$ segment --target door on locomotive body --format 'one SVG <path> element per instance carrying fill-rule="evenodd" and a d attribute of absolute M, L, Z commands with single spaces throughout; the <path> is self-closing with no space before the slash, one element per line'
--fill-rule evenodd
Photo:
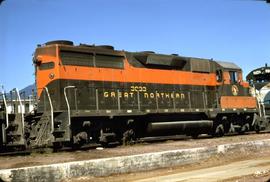
<path fill-rule="evenodd" d="M 209 103 L 208 108 L 218 108 L 219 106 L 219 99 L 222 94 L 223 82 L 224 82 L 223 71 L 220 67 L 217 67 L 216 70 L 216 84 L 214 88 L 211 92 L 208 93 L 209 100 L 208 103 Z"/>
<path fill-rule="evenodd" d="M 62 93 L 61 100 L 62 104 L 61 109 L 66 110 L 67 106 L 66 101 L 63 94 L 65 91 L 67 99 L 71 110 L 83 110 L 81 111 L 89 110 L 93 110 L 96 106 L 95 99 L 96 101 L 96 88 L 95 90 L 96 84 L 92 80 L 93 73 L 96 69 L 94 67 L 95 63 L 94 62 L 94 51 L 90 49 L 85 49 L 88 47 L 76 47 L 68 48 L 64 47 L 60 47 L 60 59 L 61 63 L 60 68 L 60 78 L 62 78 L 62 83 L 61 81 L 60 89 Z"/>

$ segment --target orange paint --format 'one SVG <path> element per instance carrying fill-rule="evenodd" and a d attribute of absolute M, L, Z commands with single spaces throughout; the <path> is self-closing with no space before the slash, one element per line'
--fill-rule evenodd
<path fill-rule="evenodd" d="M 231 84 L 230 76 L 229 72 L 223 72 L 223 80 L 224 80 L 223 84 L 229 84 L 227 85 Z"/>
<path fill-rule="evenodd" d="M 243 108 L 256 108 L 257 106 L 256 99 L 254 97 L 244 96 L 222 96 L 220 102 L 221 108 L 224 109 L 231 109 L 236 108 L 234 109 Z"/>
<path fill-rule="evenodd" d="M 249 88 L 249 86 L 250 86 L 248 82 L 243 82 L 245 81 L 241 82 L 240 81 L 240 85 L 244 87 L 245 88 Z"/>
<path fill-rule="evenodd" d="M 56 58 L 51 56 L 41 55 L 43 56 L 38 56 L 39 62 L 40 60 L 42 64 L 43 63 L 54 62 L 55 65 L 53 69 L 43 70 L 39 70 L 39 68 L 37 69 L 36 76 L 37 91 L 38 97 L 40 96 L 43 89 L 52 81 L 56 79 L 59 79 L 59 68 L 58 64 L 59 64 Z M 52 74 L 55 76 L 53 78 L 49 76 Z"/>
<path fill-rule="evenodd" d="M 62 65 L 58 52 L 59 52 L 59 47 L 57 44 L 56 49 L 57 53 L 55 57 L 44 55 L 38 55 L 39 60 L 40 60 L 44 63 L 53 61 L 55 63 L 55 67 L 53 69 L 45 70 L 37 70 L 36 77 L 37 89 L 38 97 L 40 96 L 42 91 L 48 84 L 54 80 L 60 79 L 75 80 L 87 80 L 100 81 L 123 82 L 127 82 L 131 83 L 135 82 L 140 83 L 172 84 L 179 85 L 185 85 L 208 86 L 215 86 L 225 84 L 231 85 L 229 72 L 223 72 L 224 82 L 216 82 L 216 73 L 200 73 L 188 71 L 174 70 L 169 70 L 153 69 L 133 67 L 125 58 L 124 63 L 124 69 L 101 68 L 91 67 L 78 66 L 66 65 Z M 244 87 L 248 87 L 248 83 L 244 82 L 239 83 Z M 52 73 L 55 77 L 49 77 Z"/>
<path fill-rule="evenodd" d="M 215 77 L 214 73 L 209 74 L 186 72 L 188 71 L 165 70 L 155 69 L 139 68 L 131 67 L 127 61 L 125 61 L 125 69 L 121 70 L 122 69 L 100 68 L 89 67 L 71 66 L 60 66 L 60 79 L 83 80 L 94 80 L 103 81 L 126 82 L 135 82 L 148 83 L 171 84 L 175 84 L 198 85 L 204 85 L 215 86 L 216 84 Z"/>
<path fill-rule="evenodd" d="M 124 69 L 100 68 L 90 67 L 76 66 L 66 65 L 62 65 L 60 61 L 55 58 L 43 56 L 42 57 L 43 62 L 49 62 L 54 60 L 55 64 L 55 68 L 48 70 L 37 70 L 37 76 L 38 96 L 40 96 L 42 89 L 52 81 L 56 79 L 82 80 L 108 81 L 117 82 L 133 82 L 146 83 L 169 84 L 197 85 L 215 86 L 217 84 L 216 79 L 216 73 L 196 73 L 187 71 L 171 70 L 150 69 L 146 68 L 137 68 L 130 65 L 126 59 L 124 62 L 125 66 Z M 55 75 L 53 79 L 49 78 L 49 74 L 53 73 Z"/>

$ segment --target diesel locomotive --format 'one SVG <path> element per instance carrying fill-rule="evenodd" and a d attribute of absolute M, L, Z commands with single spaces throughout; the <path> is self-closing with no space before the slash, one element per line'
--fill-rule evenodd
<path fill-rule="evenodd" d="M 206 59 L 180 56 L 176 54 L 168 55 L 155 53 L 150 51 L 134 52 L 115 50 L 113 46 L 103 45 L 99 46 L 83 44 L 75 45 L 70 41 L 51 41 L 37 47 L 33 57 L 37 95 L 37 103 L 34 112 L 23 115 L 18 112 L 14 114 L 6 114 L 3 103 L 0 121 L 2 125 L 1 146 L 5 147 L 19 145 L 30 148 L 51 146 L 60 147 L 67 145 L 79 146 L 90 143 L 101 143 L 105 145 L 115 141 L 127 143 L 146 136 L 155 136 L 185 134 L 195 138 L 201 134 L 207 134 L 215 136 L 222 136 L 227 133 L 234 132 L 242 133 L 254 130 L 258 131 L 264 129 L 265 119 L 259 113 L 258 100 L 250 94 L 249 84 L 243 80 L 241 68 L 234 63 L 217 61 L 210 59 Z M 16 93 L 18 101 L 20 94 Z"/>
<path fill-rule="evenodd" d="M 259 115 L 264 118 L 268 121 L 270 120 L 270 68 L 266 63 L 265 66 L 253 70 L 247 75 L 246 79 L 249 83 L 251 86 L 251 87 L 250 91 L 253 96 L 257 98 L 258 102 L 258 105 Z M 267 122 L 264 124 L 268 124 Z"/>

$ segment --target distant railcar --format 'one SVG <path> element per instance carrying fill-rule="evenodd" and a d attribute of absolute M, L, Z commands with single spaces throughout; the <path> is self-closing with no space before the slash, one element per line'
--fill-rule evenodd
<path fill-rule="evenodd" d="M 269 124 L 270 114 L 270 67 L 267 66 L 267 64 L 263 67 L 261 67 L 253 70 L 247 75 L 246 80 L 250 83 L 251 87 L 251 89 L 250 91 L 253 96 L 257 98 L 258 102 L 259 115 L 263 118 L 265 118 L 265 120 L 264 124 L 267 126 L 265 126 L 266 128 Z"/>

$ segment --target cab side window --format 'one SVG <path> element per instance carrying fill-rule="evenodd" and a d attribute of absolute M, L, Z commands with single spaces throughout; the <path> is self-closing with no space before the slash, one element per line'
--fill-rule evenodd
<path fill-rule="evenodd" d="M 217 82 L 222 82 L 223 78 L 223 77 L 222 73 L 223 75 L 222 70 L 217 70 L 216 73 L 216 78 Z"/>
<path fill-rule="evenodd" d="M 236 71 L 229 71 L 230 79 L 231 83 L 237 83 L 238 79 L 238 75 Z"/>

